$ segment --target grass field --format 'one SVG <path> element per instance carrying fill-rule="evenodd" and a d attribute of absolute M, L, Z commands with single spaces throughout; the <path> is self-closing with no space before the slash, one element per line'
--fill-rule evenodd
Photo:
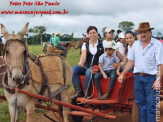
<path fill-rule="evenodd" d="M 0 122 L 10 122 L 10 118 L 8 108 L 7 102 L 5 101 L 1 101 L 0 99 Z M 72 66 L 76 65 L 79 61 L 80 56 L 79 52 L 80 53 L 79 49 L 75 49 L 72 47 L 69 51 L 68 55 L 67 56 L 67 60 L 70 64 Z M 40 45 L 30 45 L 29 47 L 28 45 L 29 53 L 36 54 L 43 54 L 42 50 L 42 46 Z M 24 109 L 20 109 L 19 114 L 18 121 L 21 122 L 25 122 L 26 115 Z M 35 116 L 35 117 L 43 110 L 38 109 L 36 109 Z M 3 95 L 3 89 L 0 89 L 0 94 Z"/>
<path fill-rule="evenodd" d="M 72 47 L 69 51 L 67 56 L 67 60 L 70 64 L 72 66 L 76 65 L 79 61 L 80 57 L 80 50 L 79 49 L 75 49 Z M 42 51 L 42 46 L 40 45 L 30 45 L 29 47 L 28 45 L 29 53 L 36 54 L 36 55 L 39 54 L 44 54 Z"/>

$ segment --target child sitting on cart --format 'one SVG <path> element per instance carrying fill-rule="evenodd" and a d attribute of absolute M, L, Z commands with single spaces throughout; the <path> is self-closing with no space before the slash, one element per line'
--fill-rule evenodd
<path fill-rule="evenodd" d="M 119 61 L 114 52 L 118 47 L 117 48 L 116 43 L 112 42 L 107 42 L 105 46 L 105 51 L 99 58 L 99 63 L 98 65 L 100 72 L 95 75 L 94 77 L 97 90 L 98 94 L 98 99 L 103 100 L 104 100 L 110 97 L 111 94 L 113 90 L 115 84 L 116 78 L 116 72 L 115 68 L 116 68 L 119 62 Z M 100 78 L 102 78 L 107 79 L 107 77 L 110 77 L 110 83 L 108 91 L 102 96 L 101 88 L 100 83 Z"/>

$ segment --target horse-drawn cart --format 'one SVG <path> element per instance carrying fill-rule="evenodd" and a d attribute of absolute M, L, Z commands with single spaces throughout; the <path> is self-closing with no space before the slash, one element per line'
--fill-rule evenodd
<path fill-rule="evenodd" d="M 134 75 L 131 73 L 127 73 L 125 76 L 123 81 L 122 84 L 117 81 L 119 80 L 116 80 L 115 86 L 111 96 L 109 99 L 105 100 L 97 100 L 97 91 L 94 82 L 93 83 L 90 93 L 92 96 L 91 100 L 83 97 L 81 98 L 77 98 L 76 100 L 72 100 L 71 104 L 56 100 L 57 99 L 52 99 L 52 103 L 71 108 L 71 111 L 68 112 L 69 115 L 73 117 L 71 118 L 76 122 L 82 121 L 85 118 L 87 118 L 87 120 L 93 120 L 95 116 L 97 116 L 108 119 L 116 119 L 116 116 L 113 114 L 108 114 L 111 112 L 118 112 L 116 111 L 124 112 L 128 112 L 132 113 L 132 120 L 136 122 L 137 120 L 138 122 L 138 110 L 134 102 L 134 94 L 133 90 L 134 80 Z M 44 101 L 49 101 L 49 98 L 43 96 L 18 89 L 18 92 L 24 94 L 28 95 L 37 99 L 40 99 Z M 102 89 L 103 94 L 104 93 L 107 91 L 109 84 L 109 78 L 106 80 L 102 79 L 100 80 Z M 59 109 L 47 107 L 40 104 L 41 105 L 36 105 L 36 107 L 44 109 L 53 111 L 54 112 L 60 112 Z M 2 80 L 2 77 L 5 71 L 5 69 L 3 65 L 3 61 L 1 56 L 0 58 L 0 66 L 1 64 L 0 73 L 0 80 Z M 83 90 L 84 83 L 84 80 L 85 76 L 80 76 L 80 80 L 82 85 Z M 4 96 L 0 96 L 0 99 L 4 99 L 5 101 L 5 97 Z M 11 90 L 15 90 L 14 88 Z"/>

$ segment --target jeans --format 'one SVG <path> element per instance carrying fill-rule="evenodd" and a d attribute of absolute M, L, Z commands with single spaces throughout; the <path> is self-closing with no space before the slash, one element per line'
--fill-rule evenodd
<path fill-rule="evenodd" d="M 104 71 L 107 76 L 110 77 L 110 84 L 109 88 L 114 88 L 115 83 L 116 79 L 116 70 L 114 69 L 110 69 L 112 70 L 108 70 Z M 100 87 L 100 78 L 104 77 L 103 76 L 101 72 L 100 72 L 94 76 L 95 82 L 97 88 Z"/>
<path fill-rule="evenodd" d="M 156 122 L 156 98 L 155 100 L 156 96 L 156 92 L 157 91 L 153 90 L 152 86 L 156 79 L 156 75 L 146 76 L 135 75 L 134 85 L 135 95 L 136 104 L 139 108 L 139 118 L 140 122 Z"/>
<path fill-rule="evenodd" d="M 92 73 L 83 67 L 78 66 L 80 65 L 76 65 L 72 67 L 73 75 L 72 80 L 74 87 L 76 85 L 80 85 L 80 82 L 79 75 L 85 75 L 85 77 L 84 86 L 87 87 L 89 83 L 89 80 L 91 82 L 92 81 L 91 74 Z M 93 70 L 93 67 L 90 67 L 89 70 Z M 91 84 L 90 82 L 90 86 Z"/>
<path fill-rule="evenodd" d="M 58 48 L 62 50 L 63 50 L 63 51 L 62 55 L 65 56 L 66 56 L 67 50 L 66 52 L 66 48 L 60 45 L 59 46 L 55 46 Z"/>

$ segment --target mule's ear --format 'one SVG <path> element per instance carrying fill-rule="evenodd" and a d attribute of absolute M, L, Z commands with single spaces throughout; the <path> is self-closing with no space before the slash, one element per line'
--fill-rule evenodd
<path fill-rule="evenodd" d="M 22 40 L 27 31 L 29 23 L 30 22 L 28 22 L 21 31 L 17 34 L 17 38 L 20 40 Z"/>
<path fill-rule="evenodd" d="M 10 35 L 3 24 L 1 24 L 1 31 L 5 39 L 8 40 L 8 39 Z"/>

